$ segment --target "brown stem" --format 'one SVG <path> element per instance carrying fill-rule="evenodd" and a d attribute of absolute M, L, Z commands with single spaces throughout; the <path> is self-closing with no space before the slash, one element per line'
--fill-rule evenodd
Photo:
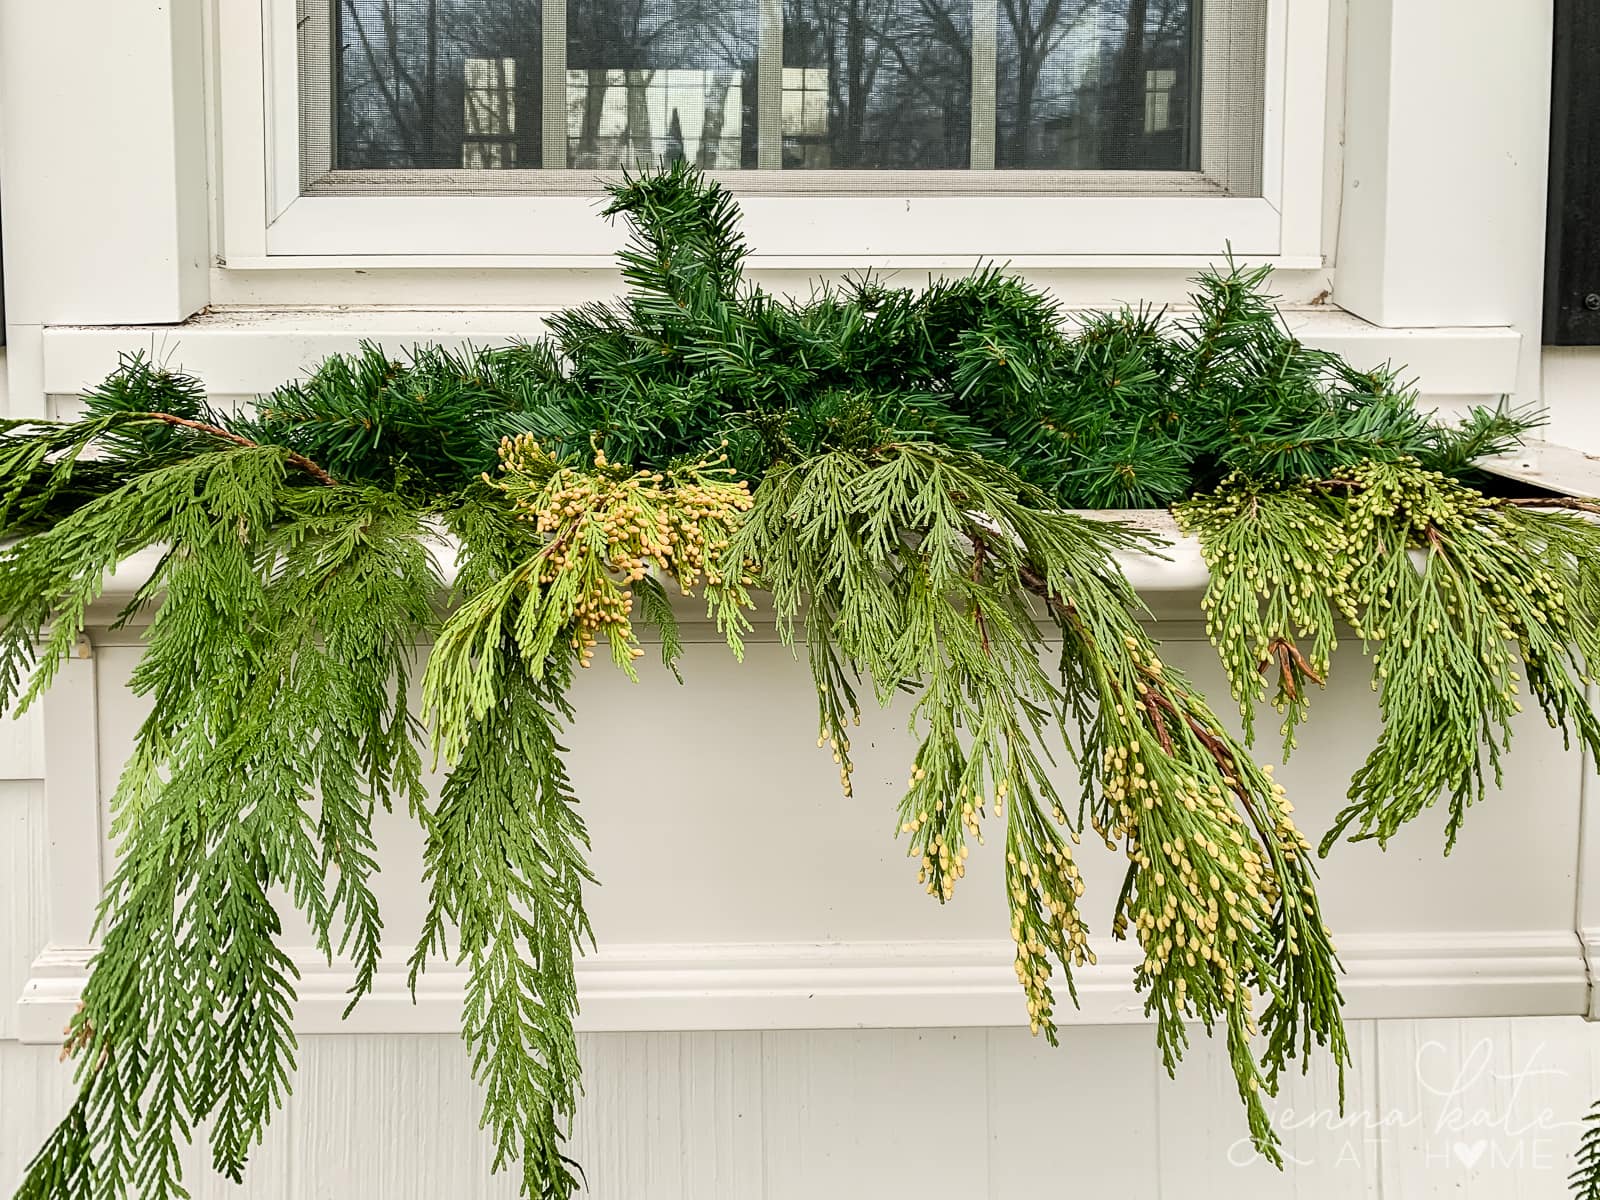
<path fill-rule="evenodd" d="M 1268 847 L 1272 845 L 1271 835 L 1241 775 L 1235 756 L 1224 740 L 1211 730 L 1191 711 L 1179 709 L 1176 703 L 1159 688 L 1167 686 L 1166 681 L 1157 673 L 1142 665 L 1139 670 L 1156 686 L 1146 688 L 1140 695 L 1141 703 L 1151 717 L 1158 738 L 1169 756 L 1173 753 L 1173 744 L 1165 723 L 1156 716 L 1162 710 L 1174 721 L 1186 726 L 1193 736 L 1213 759 L 1230 789 L 1238 798 L 1262 845 Z M 1051 592 L 1044 578 L 1025 562 L 1017 567 L 1019 578 L 1028 589 L 1041 597 L 1065 617 L 1082 633 L 1083 628 L 1070 601 Z"/>
<path fill-rule="evenodd" d="M 990 641 L 981 605 L 975 599 L 973 605 L 973 616 L 982 647 L 986 656 L 991 654 Z M 973 561 L 971 578 L 975 584 L 980 580 L 987 545 L 981 539 L 973 538 Z"/>
<path fill-rule="evenodd" d="M 1171 757 L 1174 751 L 1174 745 L 1159 706 L 1154 700 L 1155 693 L 1147 690 L 1141 698 L 1144 705 L 1149 715 L 1158 740 L 1166 754 Z"/>
<path fill-rule="evenodd" d="M 1574 497 L 1526 497 L 1502 499 L 1498 502 L 1504 505 L 1516 507 L 1551 508 L 1565 508 L 1600 515 L 1600 502 Z"/>
<path fill-rule="evenodd" d="M 162 423 L 203 433 L 245 448 L 260 448 L 260 444 L 220 427 L 166 413 L 148 412 L 139 415 Z M 320 466 L 305 456 L 293 451 L 286 451 L 286 461 L 297 467 L 325 486 L 338 486 L 337 481 Z"/>
<path fill-rule="evenodd" d="M 1273 649 L 1279 665 L 1281 684 L 1291 700 L 1298 702 L 1299 698 L 1292 662 L 1288 653 L 1286 643 L 1281 639 L 1277 639 Z"/>
<path fill-rule="evenodd" d="M 1538 496 L 1540 497 L 1485 498 L 1486 504 L 1513 507 L 1548 508 L 1562 508 L 1600 515 L 1600 501 L 1572 496 Z M 1364 485 L 1352 480 L 1331 478 L 1311 481 L 1312 487 L 1339 488 L 1350 490 L 1360 490 Z"/>
<path fill-rule="evenodd" d="M 1291 700 L 1298 701 L 1300 697 L 1297 679 L 1303 677 L 1323 687 L 1326 681 L 1311 665 L 1292 640 L 1282 637 L 1275 637 L 1268 644 L 1269 657 L 1260 663 L 1259 670 L 1264 672 L 1275 663 L 1280 671 L 1281 687 Z"/>
<path fill-rule="evenodd" d="M 1293 659 L 1301 674 L 1315 683 L 1319 686 L 1325 686 L 1325 680 L 1311 665 L 1292 641 L 1285 641 L 1288 653 Z"/>

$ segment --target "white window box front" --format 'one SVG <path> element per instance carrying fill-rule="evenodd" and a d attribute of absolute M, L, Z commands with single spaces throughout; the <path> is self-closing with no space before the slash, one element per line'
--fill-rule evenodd
<path fill-rule="evenodd" d="M 1027 1015 L 1014 978 L 997 844 L 975 849 L 968 878 L 944 907 L 925 896 L 895 834 L 895 808 L 911 751 L 903 707 L 863 715 L 853 799 L 839 795 L 834 765 L 814 744 L 814 691 L 805 668 L 759 619 L 742 665 L 734 663 L 697 601 L 678 601 L 687 647 L 682 688 L 663 669 L 643 670 L 637 686 L 609 668 L 582 673 L 573 696 L 579 715 L 564 737 L 599 880 L 586 899 L 600 947 L 580 962 L 581 1029 L 654 1030 L 1022 1025 Z M 1389 844 L 1341 844 L 1322 865 L 1321 892 L 1343 963 L 1350 1018 L 1587 1014 L 1591 981 L 1584 948 L 1600 940 L 1575 914 L 1583 875 L 1583 797 L 1593 769 L 1533 712 L 1521 719 L 1503 785 L 1472 810 L 1452 857 L 1442 856 L 1443 813 L 1424 815 Z M 56 1042 L 86 978 L 94 906 L 113 863 L 107 805 L 142 711 L 125 684 L 142 650 L 139 629 L 108 626 L 154 560 L 147 555 L 114 575 L 79 649 L 44 700 L 51 931 L 19 1002 L 18 1032 L 25 1041 Z M 456 1032 L 464 974 L 440 963 L 423 976 L 414 1002 L 405 982 L 405 958 L 424 911 L 419 830 L 403 811 L 376 818 L 383 870 L 376 880 L 388 946 L 374 993 L 341 1023 L 350 976 L 343 964 L 323 962 L 294 916 L 286 912 L 285 941 L 302 972 L 296 1022 L 301 1032 Z M 1345 644 L 1292 762 L 1280 772 L 1306 831 L 1320 834 L 1341 805 L 1346 782 L 1378 732 L 1375 706 L 1358 646 Z M 1172 542 L 1166 557 L 1124 556 L 1123 564 L 1148 604 L 1168 663 L 1183 667 L 1224 710 L 1227 691 L 1197 605 L 1206 574 L 1194 541 L 1178 538 L 1166 513 L 1104 514 L 1144 524 Z M 1077 973 L 1081 1008 L 1057 1014 L 1064 1022 L 1119 1023 L 1145 1019 L 1131 982 L 1136 952 L 1104 935 L 1124 865 L 1119 855 L 1085 846 L 1081 859 L 1099 963 Z M 1074 768 L 1063 756 L 1059 768 L 1063 796 L 1076 791 Z M 1261 754 L 1275 745 L 1267 720 Z"/>

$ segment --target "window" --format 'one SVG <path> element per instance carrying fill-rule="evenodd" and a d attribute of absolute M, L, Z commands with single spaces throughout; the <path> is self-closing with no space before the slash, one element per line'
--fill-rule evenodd
<path fill-rule="evenodd" d="M 314 0 L 299 28 L 302 184 L 307 192 L 557 191 L 592 186 L 596 174 L 684 159 L 721 173 L 742 190 L 881 190 L 885 185 L 953 190 L 1150 191 L 1183 189 L 1259 195 L 1267 0 Z"/>
<path fill-rule="evenodd" d="M 601 181 L 621 170 L 682 158 L 713 172 L 738 193 L 755 265 L 786 269 L 967 267 L 980 258 L 1021 266 L 1150 264 L 1187 268 L 1232 250 L 1293 267 L 1321 266 L 1330 0 L 213 0 L 220 260 L 228 268 L 428 265 L 610 268 L 625 233 L 595 218 Z"/>

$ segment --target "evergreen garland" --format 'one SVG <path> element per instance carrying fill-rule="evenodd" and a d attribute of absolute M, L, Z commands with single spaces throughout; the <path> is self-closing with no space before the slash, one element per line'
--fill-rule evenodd
<path fill-rule="evenodd" d="M 1093 958 L 1074 847 L 1088 830 L 1129 860 L 1108 924 L 1144 951 L 1135 973 L 1170 1071 L 1194 1022 L 1224 1033 L 1253 1140 L 1279 1160 L 1263 1098 L 1317 1045 L 1346 1062 L 1334 948 L 1319 912 L 1311 853 L 1281 788 L 1249 752 L 1251 713 L 1269 690 L 1285 715 L 1286 752 L 1345 620 L 1370 647 L 1385 728 L 1334 831 L 1385 839 L 1444 792 L 1451 840 L 1503 753 L 1520 683 L 1560 728 L 1600 748 L 1600 726 L 1582 694 L 1600 656 L 1600 530 L 1583 516 L 1544 512 L 1474 490 L 1473 459 L 1512 445 L 1528 423 L 1487 408 L 1450 428 L 1431 421 L 1391 373 L 1358 371 L 1286 333 L 1256 269 L 1203 274 L 1187 315 L 1127 309 L 1070 326 L 1050 298 L 991 267 L 914 292 L 868 276 L 791 303 L 744 285 L 736 206 L 722 189 L 679 166 L 624 182 L 606 213 L 629 220 L 624 299 L 557 314 L 545 339 L 500 349 L 340 355 L 241 414 L 214 410 L 196 382 L 136 356 L 90 397 L 81 420 L 0 427 L 0 690 L 0 708 L 26 708 L 75 644 L 108 570 L 149 546 L 163 553 L 122 617 L 153 611 L 134 688 L 154 701 L 114 798 L 120 864 L 101 907 L 102 945 L 68 1037 L 80 1094 L 28 1169 L 19 1198 L 182 1196 L 178 1147 L 204 1126 L 218 1170 L 237 1180 L 294 1071 L 294 974 L 268 893 L 283 888 L 327 955 L 353 963 L 352 1007 L 372 984 L 381 942 L 371 817 L 400 802 L 423 827 L 428 911 L 410 979 L 446 955 L 468 968 L 463 1024 L 500 1168 L 520 1159 L 526 1196 L 567 1198 L 582 1175 L 561 1149 L 579 1094 L 574 958 L 591 939 L 582 901 L 587 840 L 559 746 L 571 676 L 601 649 L 631 677 L 643 652 L 634 622 L 655 626 L 669 668 L 682 650 L 666 588 L 697 589 L 737 657 L 760 589 L 770 594 L 783 638 L 805 643 L 819 695 L 820 733 L 848 794 L 862 699 L 911 690 L 917 743 L 898 820 L 923 887 L 948 900 L 988 827 L 999 826 L 1018 975 L 1032 1027 L 1054 1041 L 1055 984 Z M 1199 537 L 1212 574 L 1205 611 L 1247 728 L 1238 740 L 1150 638 L 1113 553 L 1152 546 L 1146 534 L 1065 509 L 1170 505 Z M 1057 794 L 1049 763 L 1064 749 L 1081 765 L 1078 801 Z M 429 742 L 449 773 L 436 801 L 424 795 L 419 746 Z M 458 555 L 450 607 L 438 610 L 444 532 Z M 1058 663 L 1044 666 L 1041 621 L 1061 638 Z M 405 695 L 420 666 L 424 705 L 413 716 Z"/>

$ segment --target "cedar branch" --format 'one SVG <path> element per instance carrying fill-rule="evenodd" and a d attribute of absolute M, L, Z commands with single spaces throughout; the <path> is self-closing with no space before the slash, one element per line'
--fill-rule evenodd
<path fill-rule="evenodd" d="M 147 411 L 139 416 L 163 423 L 203 433 L 245 448 L 260 448 L 261 444 L 215 425 L 180 417 L 173 414 Z M 338 486 L 337 480 L 312 460 L 295 451 L 286 451 L 286 461 L 300 469 L 325 486 Z"/>

